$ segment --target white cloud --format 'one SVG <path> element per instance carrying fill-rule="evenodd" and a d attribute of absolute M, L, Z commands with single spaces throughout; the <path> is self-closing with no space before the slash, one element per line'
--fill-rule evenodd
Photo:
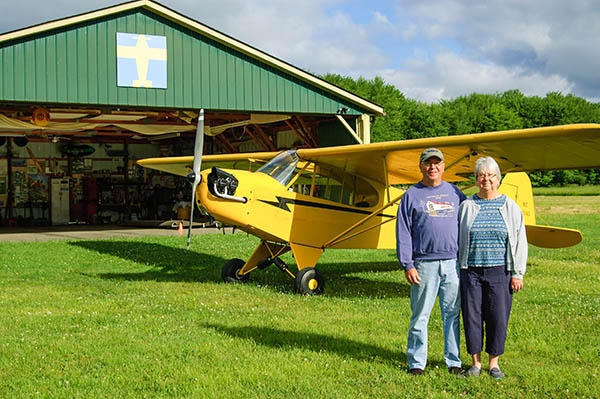
<path fill-rule="evenodd" d="M 353 22 L 349 15 L 334 6 L 343 4 L 343 0 L 313 0 L 299 1 L 285 0 L 275 1 L 259 0 L 250 2 L 237 0 L 210 0 L 203 3 L 207 10 L 221 10 L 221 12 L 203 13 L 188 6 L 187 14 L 242 41 L 254 46 L 268 53 L 309 71 L 317 73 L 338 72 L 368 68 L 373 65 L 380 67 L 385 66 L 386 59 L 381 50 L 371 40 L 367 27 Z M 327 8 L 334 10 L 326 13 Z M 230 10 L 224 14 L 222 10 Z"/>
<path fill-rule="evenodd" d="M 376 12 L 373 12 L 373 23 L 379 25 L 384 27 L 382 28 L 393 28 L 393 26 L 387 16 L 378 11 L 374 11 Z"/>
<path fill-rule="evenodd" d="M 250 45 L 302 68 L 317 73 L 337 72 L 342 73 L 375 67 L 382 68 L 388 59 L 372 40 L 367 26 L 354 22 L 350 16 L 343 11 L 344 0 L 255 0 L 251 1 L 237 0 L 162 0 L 162 4 Z M 21 28 L 32 24 L 65 17 L 115 4 L 110 0 L 91 0 L 81 3 L 70 0 L 56 0 L 52 2 L 43 2 L 39 0 L 22 0 L 21 7 L 13 8 L 5 20 L 0 19 L 0 27 L 8 26 L 5 30 Z M 379 18 L 386 18 L 383 14 L 379 13 Z"/>
<path fill-rule="evenodd" d="M 543 95 L 549 91 L 559 91 L 596 99 L 600 96 L 600 83 L 596 73 L 600 68 L 600 56 L 596 51 L 600 46 L 600 3 L 581 0 L 493 0 L 482 2 L 467 0 L 402 0 L 368 3 L 357 0 L 159 0 L 162 4 L 301 68 L 320 74 L 329 72 L 371 78 L 379 74 L 410 97 L 425 101 L 435 101 L 476 92 L 492 92 L 517 89 L 528 95 Z M 83 2 L 72 0 L 21 0 L 18 7 L 10 7 L 0 15 L 0 31 L 7 31 L 112 5 L 115 0 L 90 0 Z"/>
<path fill-rule="evenodd" d="M 566 2 L 558 0 L 494 0 L 476 3 L 466 0 L 422 0 L 417 2 L 401 0 L 402 12 L 412 14 L 421 36 L 427 40 L 438 42 L 452 39 L 458 48 L 457 57 L 469 57 L 474 68 L 469 71 L 476 78 L 461 82 L 466 87 L 471 87 L 471 82 L 476 81 L 480 84 L 474 91 L 482 91 L 489 87 L 502 87 L 518 89 L 528 94 L 542 94 L 546 91 L 561 91 L 587 97 L 596 97 L 600 87 L 596 74 L 600 67 L 600 57 L 595 50 L 600 46 L 600 25 L 596 23 L 600 15 L 600 3 L 577 0 Z M 448 93 L 453 92 L 454 81 L 444 82 Z M 446 57 L 438 56 L 436 64 Z M 432 64 L 431 69 L 439 68 Z"/>
<path fill-rule="evenodd" d="M 458 56 L 450 52 L 444 52 L 437 55 L 430 60 L 414 58 L 408 61 L 402 69 L 388 70 L 383 70 L 378 73 L 387 82 L 394 85 L 408 97 L 425 102 L 437 102 L 442 99 L 449 99 L 475 92 L 480 93 L 495 93 L 514 89 L 518 89 L 525 94 L 543 96 L 552 91 L 567 93 L 571 91 L 573 86 L 567 79 L 557 74 L 547 75 L 522 69 L 517 67 L 509 68 L 499 65 L 488 63 L 483 63 Z"/>
<path fill-rule="evenodd" d="M 112 0 L 86 0 L 86 2 L 70 0 L 55 0 L 51 1 L 33 0 L 21 0 L 10 5 L 6 4 L 0 16 L 0 33 L 11 31 L 50 21 L 67 17 L 114 5 L 117 4 Z"/>

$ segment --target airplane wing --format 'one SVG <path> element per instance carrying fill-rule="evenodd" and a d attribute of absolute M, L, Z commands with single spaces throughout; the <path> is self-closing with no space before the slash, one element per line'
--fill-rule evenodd
<path fill-rule="evenodd" d="M 425 148 L 436 147 L 444 153 L 446 169 L 443 180 L 452 181 L 462 181 L 472 174 L 476 160 L 482 156 L 492 156 L 498 163 L 503 174 L 509 172 L 563 169 L 584 169 L 600 167 L 600 124 L 576 124 L 569 125 L 454 136 L 448 136 L 350 146 L 309 149 L 298 149 L 298 155 L 303 159 L 312 161 L 320 165 L 327 165 L 386 184 L 411 184 L 420 181 L 422 177 L 418 167 L 420 154 Z"/>
<path fill-rule="evenodd" d="M 279 152 L 262 152 L 260 153 L 220 154 L 216 155 L 204 155 L 202 158 L 202 170 L 215 166 L 222 168 L 254 170 L 261 166 L 277 155 Z M 138 164 L 145 167 L 177 175 L 182 176 L 187 176 L 192 170 L 193 156 L 151 158 L 139 160 Z"/>
<path fill-rule="evenodd" d="M 425 148 L 436 147 L 444 153 L 446 168 L 443 180 L 452 181 L 464 181 L 473 173 L 475 162 L 480 156 L 491 156 L 496 159 L 503 174 L 509 172 L 566 169 L 584 169 L 600 167 L 600 124 L 575 124 L 569 125 L 452 136 L 447 136 L 388 142 L 297 150 L 298 157 L 308 161 L 312 161 L 321 166 L 328 166 L 386 184 L 410 184 L 418 182 L 422 177 L 418 167 L 420 154 Z M 249 153 L 214 155 L 203 156 L 202 169 L 214 166 L 237 169 L 255 169 L 275 156 L 276 152 Z M 193 156 L 181 157 L 154 158 L 137 161 L 142 166 L 184 176 L 191 171 Z"/>

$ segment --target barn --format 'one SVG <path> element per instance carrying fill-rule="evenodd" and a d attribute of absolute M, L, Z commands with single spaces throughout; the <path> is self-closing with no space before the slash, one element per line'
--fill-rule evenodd
<path fill-rule="evenodd" d="M 179 196 L 190 194 L 183 179 L 145 170 L 136 165 L 136 160 L 145 157 L 192 155 L 199 108 L 205 110 L 205 154 L 265 151 L 370 142 L 370 119 L 384 112 L 380 106 L 329 83 L 310 73 L 153 1 L 138 0 L 5 33 L 0 34 L 0 212 L 4 224 L 25 225 L 119 223 L 143 220 L 159 220 L 173 218 L 172 205 Z"/>

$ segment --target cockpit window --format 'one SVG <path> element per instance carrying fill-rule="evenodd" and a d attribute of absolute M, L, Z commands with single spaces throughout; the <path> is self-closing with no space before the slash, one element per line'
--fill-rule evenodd
<path fill-rule="evenodd" d="M 311 193 L 310 195 L 332 201 L 359 207 L 373 207 L 378 203 L 379 197 L 376 190 L 368 182 L 357 176 L 343 171 L 323 168 L 324 167 L 318 167 L 316 172 L 318 176 L 314 180 L 314 184 L 311 188 Z"/>
<path fill-rule="evenodd" d="M 264 166 L 256 171 L 259 172 L 264 173 L 272 177 L 280 183 L 285 186 L 287 185 L 293 176 L 295 170 L 298 163 L 298 158 L 296 151 L 290 150 L 291 151 L 286 151 L 279 154 Z"/>
<path fill-rule="evenodd" d="M 372 207 L 378 204 L 379 196 L 371 184 L 355 175 L 344 171 L 318 166 L 309 161 L 300 162 L 296 151 L 290 150 L 279 154 L 264 166 L 257 170 L 272 177 L 285 187 L 290 185 L 289 189 L 298 193 L 358 207 Z"/>

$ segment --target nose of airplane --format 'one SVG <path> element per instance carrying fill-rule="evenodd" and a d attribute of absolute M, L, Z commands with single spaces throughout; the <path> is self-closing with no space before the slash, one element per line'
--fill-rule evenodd
<path fill-rule="evenodd" d="M 233 175 L 220 169 L 213 167 L 207 177 L 207 188 L 212 195 L 219 198 L 233 201 L 246 203 L 248 198 L 235 196 L 236 191 L 238 187 L 238 179 Z"/>
<path fill-rule="evenodd" d="M 193 185 L 196 181 L 196 173 L 192 171 L 186 177 L 186 181 L 187 179 L 189 183 Z M 199 179 L 197 183 L 198 185 L 202 180 L 202 174 L 200 174 Z"/>

